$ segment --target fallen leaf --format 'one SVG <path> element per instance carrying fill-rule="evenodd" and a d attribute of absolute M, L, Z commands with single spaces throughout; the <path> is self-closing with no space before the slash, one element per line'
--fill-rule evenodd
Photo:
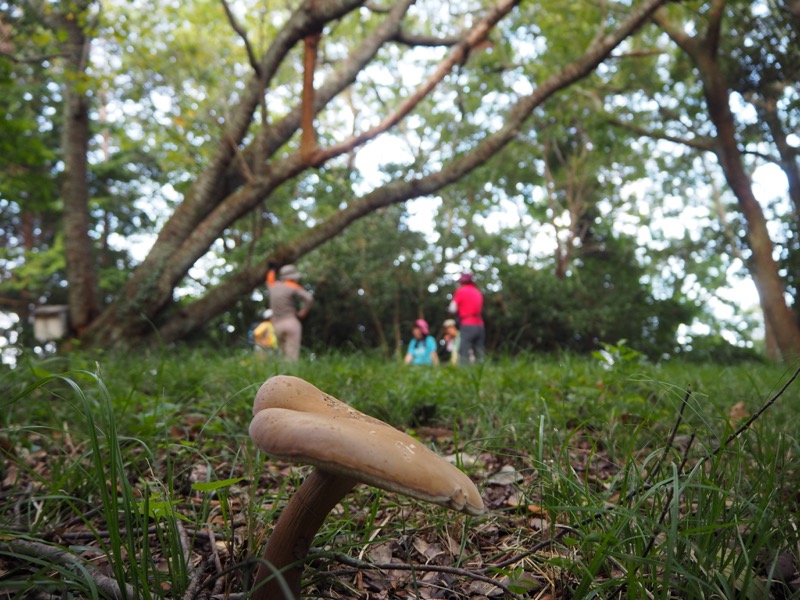
<path fill-rule="evenodd" d="M 739 401 L 732 406 L 729 412 L 729 420 L 732 422 L 738 422 L 743 420 L 750 416 L 750 413 L 746 410 L 744 401 Z"/>
<path fill-rule="evenodd" d="M 516 470 L 512 465 L 503 465 L 498 472 L 494 474 L 487 479 L 487 483 L 494 485 L 508 485 L 519 482 L 524 479 L 523 475 Z"/>

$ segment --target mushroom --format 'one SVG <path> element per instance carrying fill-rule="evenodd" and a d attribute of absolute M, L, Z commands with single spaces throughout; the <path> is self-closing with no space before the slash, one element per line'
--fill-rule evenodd
<path fill-rule="evenodd" d="M 437 504 L 472 515 L 484 513 L 483 501 L 473 482 L 460 470 L 410 436 L 341 402 L 300 378 L 289 376 L 274 376 L 262 385 L 255 398 L 249 433 L 256 446 L 270 456 L 316 467 L 292 497 L 277 521 L 256 574 L 252 598 L 256 600 L 299 599 L 303 561 L 317 532 L 330 510 L 358 483 L 365 483 L 386 490 Z M 277 575 L 266 581 L 273 574 L 281 571 L 284 586 Z M 293 596 L 284 595 L 287 588 Z"/>

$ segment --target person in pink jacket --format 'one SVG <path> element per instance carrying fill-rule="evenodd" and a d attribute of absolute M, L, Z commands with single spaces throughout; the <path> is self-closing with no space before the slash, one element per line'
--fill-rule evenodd
<path fill-rule="evenodd" d="M 483 301 L 483 294 L 475 285 L 473 275 L 465 272 L 458 279 L 459 286 L 454 295 L 449 310 L 457 315 L 459 322 L 460 339 L 458 364 L 468 365 L 472 362 L 483 360 L 485 353 L 485 325 L 482 317 Z"/>

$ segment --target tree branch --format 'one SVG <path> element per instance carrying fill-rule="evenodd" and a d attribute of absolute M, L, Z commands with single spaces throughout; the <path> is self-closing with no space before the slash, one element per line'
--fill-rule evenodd
<path fill-rule="evenodd" d="M 71 568 L 75 568 L 88 574 L 96 585 L 98 589 L 113 598 L 121 600 L 128 598 L 132 598 L 136 595 L 132 586 L 125 584 L 124 592 L 117 580 L 100 573 L 99 569 L 81 560 L 74 555 L 53 546 L 17 539 L 0 542 L 0 551 L 9 554 L 45 560 Z"/>
<path fill-rule="evenodd" d="M 365 66 L 371 61 L 384 43 L 392 39 L 400 28 L 401 20 L 415 0 L 401 0 L 393 5 L 388 17 L 370 34 L 358 48 L 329 75 L 321 86 L 315 90 L 314 106 L 315 115 L 335 97 L 351 85 Z M 291 137 L 301 124 L 302 106 L 299 102 L 297 107 L 270 128 L 265 128 L 254 144 L 259 146 L 265 159 L 272 157 Z"/>
<path fill-rule="evenodd" d="M 691 56 L 695 56 L 699 47 L 697 43 L 694 39 L 679 28 L 667 17 L 666 11 L 662 8 L 654 13 L 652 19 L 678 46 Z"/>
<path fill-rule="evenodd" d="M 348 151 L 374 138 L 388 130 L 410 113 L 452 70 L 457 65 L 462 63 L 467 57 L 469 50 L 485 39 L 489 31 L 506 15 L 522 1 L 520 0 L 502 0 L 485 15 L 466 35 L 463 40 L 454 47 L 448 57 L 443 60 L 429 78 L 418 87 L 416 91 L 400 104 L 394 113 L 384 118 L 382 122 L 366 131 L 340 143 L 317 151 L 310 160 L 313 165 L 318 166 L 332 158 Z"/>
<path fill-rule="evenodd" d="M 237 33 L 244 43 L 250 64 L 258 78 L 261 78 L 262 74 L 261 66 L 256 57 L 245 30 L 237 20 L 231 10 L 227 0 L 221 0 L 221 2 L 229 22 L 234 31 Z"/>
<path fill-rule="evenodd" d="M 714 56 L 718 53 L 722 21 L 724 13 L 724 9 L 726 0 L 713 0 L 711 6 L 708 17 L 708 27 L 705 40 L 707 50 L 709 55 Z"/>
<path fill-rule="evenodd" d="M 273 256 L 280 256 L 283 262 L 293 261 L 322 245 L 357 220 L 382 207 L 429 195 L 454 182 L 485 163 L 517 136 L 521 126 L 537 107 L 561 90 L 591 73 L 618 45 L 646 22 L 658 8 L 669 0 L 646 0 L 619 25 L 615 31 L 601 38 L 581 56 L 548 78 L 529 95 L 519 99 L 509 112 L 502 128 L 486 137 L 471 151 L 454 160 L 440 171 L 421 176 L 410 176 L 393 181 L 352 202 L 348 206 L 273 251 Z M 265 256 L 259 266 L 239 271 L 208 292 L 204 297 L 183 308 L 159 329 L 163 341 L 172 341 L 206 322 L 208 316 L 224 311 L 230 304 L 262 283 L 264 267 L 270 257 Z M 278 179 L 285 180 L 301 172 L 304 167 L 297 152 L 280 165 L 276 164 L 269 168 L 265 178 L 257 179 L 258 185 L 248 191 L 249 203 L 261 201 L 273 188 L 269 187 Z M 341 154 L 367 139 L 365 133 L 320 152 L 322 161 Z M 506 0 L 494 9 L 495 21 L 508 12 L 520 0 Z M 225 209 L 230 219 L 234 213 L 244 214 L 247 210 L 241 205 Z M 389 120 L 370 131 L 373 137 L 390 126 Z M 426 84 L 430 85 L 448 61 L 444 62 Z M 472 29 L 468 39 L 475 40 L 480 29 Z M 485 26 L 492 20 L 488 18 L 480 23 Z M 197 234 L 208 235 L 212 228 Z M 460 45 L 462 52 L 469 44 Z M 403 106 L 410 110 L 407 102 Z"/>
<path fill-rule="evenodd" d="M 403 45 L 414 47 L 427 47 L 454 46 L 462 41 L 463 38 L 459 36 L 447 37 L 427 36 L 408 33 L 402 30 L 394 36 L 393 41 Z"/>
<path fill-rule="evenodd" d="M 609 118 L 608 122 L 613 125 L 620 127 L 644 137 L 666 141 L 704 151 L 710 152 L 716 154 L 716 145 L 713 138 L 698 137 L 693 139 L 683 138 L 667 134 L 662 131 L 654 131 L 638 125 L 615 118 Z"/>

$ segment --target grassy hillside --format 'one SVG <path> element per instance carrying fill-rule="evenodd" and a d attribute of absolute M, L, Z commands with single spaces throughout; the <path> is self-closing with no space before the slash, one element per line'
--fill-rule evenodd
<path fill-rule="evenodd" d="M 792 368 L 759 364 L 720 365 L 648 364 L 626 348 L 610 349 L 614 359 L 538 356 L 501 358 L 472 369 L 415 369 L 365 356 L 325 356 L 290 367 L 246 353 L 221 355 L 209 349 L 114 356 L 76 356 L 22 364 L 0 377 L 3 408 L 0 427 L 0 598 L 87 598 L 110 597 L 175 598 L 244 597 L 272 524 L 309 469 L 270 459 L 255 450 L 247 434 L 253 398 L 262 381 L 280 372 L 297 375 L 358 409 L 412 434 L 466 471 L 479 488 L 489 511 L 482 517 L 470 517 L 360 485 L 327 518 L 309 557 L 304 592 L 307 597 L 355 598 L 612 597 L 629 598 L 800 597 L 798 513 L 800 381 L 780 391 L 794 373 Z M 736 429 L 766 404 L 766 410 L 743 432 Z"/>

